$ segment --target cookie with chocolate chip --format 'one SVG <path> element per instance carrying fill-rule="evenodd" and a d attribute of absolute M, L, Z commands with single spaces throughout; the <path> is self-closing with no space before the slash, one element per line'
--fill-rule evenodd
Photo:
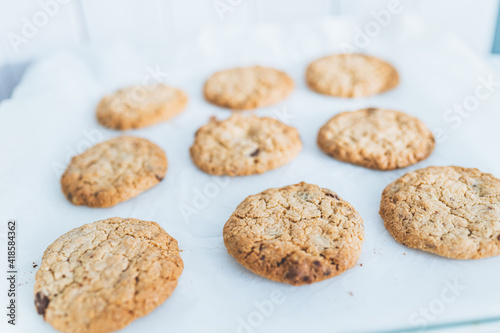
<path fill-rule="evenodd" d="M 184 92 L 178 89 L 162 84 L 155 85 L 133 86 L 121 89 L 113 94 L 104 97 L 98 105 L 96 113 L 98 121 L 104 126 L 112 129 L 123 130 L 139 128 L 149 126 L 169 119 L 183 111 L 186 106 L 188 98 Z"/>
<path fill-rule="evenodd" d="M 207 101 L 219 106 L 235 110 L 241 110 L 252 109 L 269 105 L 274 104 L 286 98 L 292 91 L 294 87 L 293 80 L 284 72 L 271 68 L 259 66 L 254 66 L 250 67 L 243 67 L 230 69 L 218 72 L 212 75 L 205 84 L 204 89 L 204 95 Z"/>
<path fill-rule="evenodd" d="M 397 241 L 407 246 L 450 258 L 459 259 L 476 259 L 500 255 L 500 179 L 476 169 L 453 166 L 429 167 L 408 173 L 387 186 L 383 192 L 380 208 L 380 214 L 384 221 L 387 229 Z"/>
<path fill-rule="evenodd" d="M 91 207 L 110 207 L 134 197 L 156 185 L 163 180 L 167 169 L 167 160 L 164 151 L 155 144 L 145 139 L 134 137 L 118 137 L 98 144 L 79 155 L 73 157 L 61 179 L 62 190 L 69 201 L 76 205 L 85 205 Z"/>
<path fill-rule="evenodd" d="M 308 67 L 306 73 L 306 80 L 309 87 L 313 90 L 319 93 L 332 96 L 354 98 L 375 95 L 394 88 L 399 84 L 399 77 L 398 73 L 394 67 L 388 63 L 375 57 L 362 54 L 337 54 L 324 57 L 314 61 Z"/>
<path fill-rule="evenodd" d="M 302 144 L 298 131 L 294 128 L 274 119 L 266 117 L 246 116 L 235 114 L 229 118 L 220 121 L 213 117 L 210 121 L 196 132 L 194 143 L 190 149 L 190 154 L 195 165 L 204 172 L 215 175 L 240 176 L 255 174 L 259 174 L 286 164 L 295 158 L 301 152 Z"/>
<path fill-rule="evenodd" d="M 333 277 L 342 273 L 348 269 L 354 267 L 360 255 L 364 236 L 362 219 L 353 207 L 331 190 L 302 182 L 295 185 L 269 189 L 258 194 L 249 196 L 239 205 L 226 223 L 223 230 L 224 242 L 229 254 L 245 267 L 255 273 L 271 280 L 296 285 L 309 284 Z"/>
<path fill-rule="evenodd" d="M 34 291 L 36 311 L 57 330 L 70 333 L 105 333 L 121 329 L 136 319 L 146 315 L 163 303 L 172 293 L 183 270 L 183 262 L 180 256 L 177 241 L 164 231 L 157 223 L 129 218 L 124 219 L 116 217 L 84 225 L 70 231 L 60 237 L 46 249 L 39 269 L 36 274 Z"/>

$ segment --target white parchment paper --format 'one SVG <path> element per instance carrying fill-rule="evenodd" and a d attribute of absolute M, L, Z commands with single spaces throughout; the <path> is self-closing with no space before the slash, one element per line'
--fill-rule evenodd
<path fill-rule="evenodd" d="M 0 105 L 0 217 L 3 226 L 9 217 L 18 219 L 18 263 L 19 269 L 18 324 L 15 328 L 2 323 L 8 332 L 53 332 L 53 328 L 37 315 L 33 304 L 34 262 L 40 264 L 44 249 L 63 233 L 84 224 L 114 216 L 138 218 L 157 222 L 180 243 L 185 269 L 171 298 L 149 315 L 132 323 L 123 332 L 367 332 L 420 327 L 500 316 L 499 258 L 470 261 L 451 260 L 407 248 L 397 243 L 385 229 L 378 214 L 381 192 L 388 183 L 410 170 L 431 165 L 456 165 L 472 167 L 500 176 L 500 108 L 499 85 L 488 81 L 500 82 L 486 65 L 456 38 L 426 26 L 415 18 L 401 15 L 361 47 L 360 51 L 378 56 L 394 64 L 400 72 L 401 84 L 396 90 L 377 96 L 355 100 L 326 97 L 307 90 L 303 74 L 308 63 L 317 57 L 341 51 L 342 42 L 356 46 L 353 32 L 364 24 L 332 20 L 283 27 L 260 26 L 250 31 L 208 30 L 199 35 L 153 45 L 135 46 L 119 41 L 84 49 L 65 49 L 33 64 L 11 98 Z M 269 281 L 247 271 L 227 254 L 222 238 L 222 227 L 236 206 L 249 194 L 302 181 L 310 182 L 333 190 L 354 205 L 365 221 L 365 240 L 359 265 L 340 276 L 310 286 L 294 287 Z M 95 107 L 101 96 L 125 85 L 154 81 L 154 77 L 188 92 L 190 100 L 186 111 L 172 120 L 152 127 L 123 133 L 149 139 L 165 149 L 169 162 L 168 174 L 161 184 L 136 198 L 107 209 L 95 209 L 71 205 L 60 191 L 59 178 L 71 157 L 96 143 L 123 134 L 100 127 L 95 118 Z M 222 118 L 229 116 L 229 111 L 210 105 L 203 100 L 202 85 L 213 71 L 235 66 L 254 64 L 273 66 L 289 73 L 297 84 L 292 96 L 276 106 L 260 109 L 255 113 L 277 118 L 298 128 L 304 143 L 303 151 L 293 163 L 261 175 L 228 179 L 206 175 L 192 164 L 188 152 L 196 130 L 213 115 Z M 430 158 L 416 166 L 389 172 L 373 171 L 337 161 L 324 155 L 316 146 L 317 131 L 329 118 L 340 112 L 364 107 L 384 107 L 403 111 L 420 118 L 435 132 L 438 144 Z M 1 251 L 3 268 L 6 244 L 3 237 Z M 2 277 L 2 300 L 7 286 Z M 452 108 L 465 104 L 460 112 Z"/>

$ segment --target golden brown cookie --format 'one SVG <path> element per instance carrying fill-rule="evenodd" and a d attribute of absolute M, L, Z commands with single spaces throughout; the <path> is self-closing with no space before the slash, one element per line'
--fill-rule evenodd
<path fill-rule="evenodd" d="M 410 247 L 434 253 L 446 257 L 458 259 L 477 259 L 485 257 L 500 255 L 500 180 L 489 174 L 483 173 L 476 169 L 453 166 L 445 167 L 429 167 L 408 173 L 386 187 L 382 195 L 380 214 L 384 221 L 387 229 L 397 241 Z"/>
<path fill-rule="evenodd" d="M 272 68 L 257 66 L 230 69 L 215 73 L 206 82 L 204 88 L 204 94 L 207 101 L 219 106 L 236 110 L 252 109 L 269 105 L 276 103 L 286 98 L 292 91 L 294 87 L 293 80 L 285 73 Z"/>
<path fill-rule="evenodd" d="M 111 95 L 104 97 L 97 106 L 97 120 L 104 126 L 112 129 L 123 130 L 138 128 L 155 124 L 169 119 L 181 112 L 185 108 L 188 99 L 186 94 L 180 90 L 161 84 L 147 86 L 134 86 L 122 89 Z"/>
<path fill-rule="evenodd" d="M 259 174 L 286 164 L 295 158 L 301 152 L 302 144 L 298 131 L 294 128 L 284 124 L 277 120 L 271 118 L 233 114 L 230 118 L 220 121 L 212 117 L 209 123 L 203 126 L 196 132 L 195 139 L 190 151 L 194 164 L 204 172 L 215 175 L 241 176 L 255 174 Z"/>
<path fill-rule="evenodd" d="M 302 183 L 281 188 L 273 188 L 247 198 L 239 205 L 226 223 L 223 230 L 224 242 L 229 254 L 245 267 L 255 273 L 271 280 L 296 285 L 309 284 L 333 277 L 354 266 L 360 255 L 363 238 L 363 221 L 354 208 L 332 191 L 302 182 Z"/>
<path fill-rule="evenodd" d="M 327 154 L 339 160 L 369 168 L 383 170 L 390 170 L 409 166 L 425 159 L 432 153 L 435 145 L 435 140 L 431 131 L 418 119 L 401 112 L 375 108 L 369 108 L 351 112 L 343 112 L 333 117 L 320 129 L 317 139 L 318 146 Z"/>
<path fill-rule="evenodd" d="M 399 81 L 399 77 L 395 68 L 388 63 L 374 57 L 361 54 L 337 54 L 318 59 L 309 65 L 306 72 L 306 81 L 310 88 L 317 92 L 322 94 L 340 97 L 361 97 L 373 95 L 392 89 L 398 85 Z"/>
<path fill-rule="evenodd" d="M 134 137 L 118 137 L 96 145 L 79 155 L 73 157 L 61 180 L 62 191 L 70 202 L 76 205 L 85 205 L 91 207 L 110 207 L 134 197 L 156 185 L 164 178 L 167 167 L 167 160 L 164 151 L 156 145 L 145 139 Z"/>
<path fill-rule="evenodd" d="M 164 302 L 172 293 L 183 270 L 183 265 L 176 240 L 169 235 L 156 223 L 129 218 L 125 219 L 115 217 L 81 226 L 63 235 L 47 248 L 43 256 L 41 266 L 36 274 L 34 291 L 36 311 L 57 330 L 69 333 L 104 333 L 119 330 L 138 318 L 146 315 Z"/>

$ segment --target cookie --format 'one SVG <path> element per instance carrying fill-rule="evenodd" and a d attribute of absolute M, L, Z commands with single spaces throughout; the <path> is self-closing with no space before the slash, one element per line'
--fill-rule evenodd
<path fill-rule="evenodd" d="M 122 89 L 111 95 L 104 97 L 97 106 L 97 120 L 104 126 L 112 129 L 123 130 L 139 128 L 152 125 L 169 119 L 183 111 L 186 106 L 188 98 L 186 94 L 180 90 L 161 84 L 147 86 L 134 86 Z"/>
<path fill-rule="evenodd" d="M 294 128 L 284 124 L 277 120 L 265 117 L 247 116 L 233 114 L 230 118 L 220 121 L 212 117 L 208 124 L 201 127 L 196 133 L 194 142 L 190 150 L 191 157 L 195 165 L 204 172 L 215 175 L 241 176 L 255 174 L 259 174 L 286 164 L 295 158 L 301 152 L 302 144 L 298 131 Z"/>
<path fill-rule="evenodd" d="M 211 103 L 219 106 L 236 110 L 241 110 L 252 109 L 274 104 L 286 98 L 292 91 L 294 87 L 293 80 L 285 73 L 272 68 L 258 66 L 244 67 L 231 69 L 218 72 L 211 76 L 204 85 L 204 95 L 207 101 Z"/>
<path fill-rule="evenodd" d="M 57 330 L 69 333 L 102 333 L 116 331 L 126 326 L 135 319 L 146 315 L 160 305 L 173 293 L 183 269 L 183 262 L 180 256 L 177 241 L 168 234 L 156 223 L 129 218 L 125 219 L 116 217 L 84 225 L 72 230 L 60 237 L 45 250 L 39 270 L 36 272 L 34 290 L 36 311 Z"/>
<path fill-rule="evenodd" d="M 274 281 L 297 285 L 309 284 L 333 277 L 353 267 L 360 255 L 363 238 L 363 221 L 354 208 L 332 191 L 302 182 L 302 183 L 281 188 L 269 189 L 259 194 L 249 196 L 239 205 L 226 223 L 223 230 L 224 242 L 229 254 L 245 267 L 255 273 Z"/>
<path fill-rule="evenodd" d="M 351 112 L 343 112 L 333 117 L 320 129 L 317 139 L 318 147 L 327 154 L 339 160 L 369 168 L 381 170 L 390 170 L 409 166 L 425 159 L 434 151 L 435 141 L 433 134 L 420 120 L 401 112 L 375 108 L 369 108 Z"/>
<path fill-rule="evenodd" d="M 164 178 L 167 167 L 167 160 L 164 151 L 156 145 L 145 139 L 133 137 L 118 137 L 96 145 L 79 155 L 73 157 L 69 165 L 61 178 L 61 186 L 63 192 L 69 201 L 76 205 L 85 205 L 91 207 L 110 207 L 134 197 L 158 184 Z"/>
<path fill-rule="evenodd" d="M 459 259 L 475 259 L 500 255 L 500 179 L 476 169 L 453 166 L 446 167 L 429 167 L 408 173 L 386 187 L 382 195 L 380 210 L 380 214 L 384 221 L 387 229 L 397 241 L 410 247 L 426 251 L 450 258 Z"/>
<path fill-rule="evenodd" d="M 386 62 L 374 57 L 361 54 L 337 54 L 318 59 L 309 65 L 306 72 L 306 80 L 309 87 L 313 90 L 319 93 L 332 96 L 353 98 L 374 95 L 392 89 L 398 85 L 399 81 L 399 77 L 396 70 L 393 66 Z"/>

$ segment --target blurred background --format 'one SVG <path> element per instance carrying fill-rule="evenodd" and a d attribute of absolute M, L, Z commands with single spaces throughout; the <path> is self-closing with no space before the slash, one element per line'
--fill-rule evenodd
<path fill-rule="evenodd" d="M 150 43 L 161 43 L 173 38 L 189 37 L 208 27 L 247 28 L 259 24 L 280 24 L 319 19 L 334 16 L 364 20 L 383 19 L 383 11 L 391 6 L 402 6 L 406 12 L 432 24 L 435 28 L 451 32 L 465 41 L 473 51 L 486 58 L 496 69 L 500 69 L 500 62 L 494 54 L 500 51 L 500 42 L 495 45 L 499 6 L 499 0 L 310 0 L 168 0 L 18 0 L 14 1 L 0 0 L 0 100 L 8 98 L 21 78 L 28 64 L 39 57 L 61 47 L 105 43 L 118 38 L 125 38 L 140 46 Z"/>

